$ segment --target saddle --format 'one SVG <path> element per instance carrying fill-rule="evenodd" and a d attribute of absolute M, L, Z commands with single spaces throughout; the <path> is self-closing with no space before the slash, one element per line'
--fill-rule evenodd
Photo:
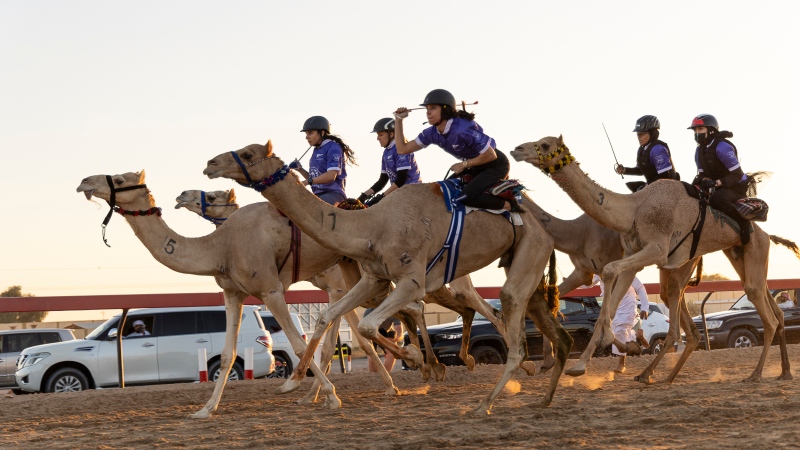
<path fill-rule="evenodd" d="M 521 201 L 521 192 L 526 188 L 517 179 L 505 179 L 497 182 L 484 191 L 484 193 L 501 198 L 505 200 L 514 200 Z M 459 180 L 460 184 L 459 188 L 470 182 L 474 177 L 470 174 L 453 175 L 448 179 L 453 180 Z"/>

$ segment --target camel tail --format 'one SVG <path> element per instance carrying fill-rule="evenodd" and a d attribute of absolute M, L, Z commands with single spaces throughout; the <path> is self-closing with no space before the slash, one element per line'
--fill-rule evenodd
<path fill-rule="evenodd" d="M 770 240 L 774 243 L 786 247 L 792 251 L 799 260 L 800 258 L 800 249 L 796 243 L 787 239 L 774 235 L 770 235 Z"/>
<path fill-rule="evenodd" d="M 556 263 L 556 256 L 554 249 L 550 256 L 548 277 L 546 288 L 548 306 L 554 316 L 559 312 L 559 295 L 557 282 Z"/>
<path fill-rule="evenodd" d="M 690 279 L 687 285 L 693 287 L 698 286 L 702 278 L 703 270 L 703 258 L 702 255 L 699 259 L 696 267 L 695 278 Z"/>

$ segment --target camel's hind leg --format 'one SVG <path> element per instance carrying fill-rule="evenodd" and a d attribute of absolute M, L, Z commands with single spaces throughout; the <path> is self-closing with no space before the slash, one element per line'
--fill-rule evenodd
<path fill-rule="evenodd" d="M 236 344 L 241 322 L 244 298 L 248 297 L 246 293 L 225 289 L 223 293 L 226 309 L 226 329 L 225 346 L 221 355 L 220 364 L 220 373 L 211 397 L 203 408 L 195 413 L 190 415 L 191 418 L 208 418 L 216 411 L 228 378 L 231 369 L 236 357 Z"/>
<path fill-rule="evenodd" d="M 424 315 L 424 303 L 420 301 L 414 301 L 403 307 L 399 312 L 402 315 L 409 316 L 414 324 L 415 323 L 420 332 L 424 344 L 426 361 L 420 367 L 421 374 L 424 381 L 429 381 L 432 372 L 434 374 L 436 381 L 443 381 L 446 376 L 446 365 L 439 363 L 434 351 L 433 346 L 428 333 Z M 412 359 L 411 363 L 416 364 Z M 412 327 L 408 330 L 414 330 Z"/>
<path fill-rule="evenodd" d="M 557 386 L 573 344 L 573 339 L 560 323 L 553 315 L 549 309 L 546 301 L 537 301 L 532 298 L 528 305 L 528 317 L 531 317 L 537 327 L 548 340 L 556 343 L 555 354 L 555 362 L 551 376 L 549 387 L 545 397 L 541 405 L 546 407 L 551 404 L 555 390 Z"/>
<path fill-rule="evenodd" d="M 495 386 L 490 393 L 479 405 L 474 413 L 481 414 L 488 414 L 493 404 L 515 372 L 527 358 L 527 346 L 525 328 L 525 317 L 528 303 L 541 279 L 552 249 L 552 240 L 549 244 L 550 251 L 542 251 L 549 246 L 538 243 L 533 248 L 524 246 L 522 242 L 518 246 L 514 261 L 508 271 L 507 279 L 502 288 L 500 294 L 503 315 L 508 333 L 509 347 L 507 360 L 503 373 Z M 545 395 L 545 402 L 552 398 L 555 387 L 552 384 Z M 554 372 L 554 376 L 560 376 L 560 372 Z"/>

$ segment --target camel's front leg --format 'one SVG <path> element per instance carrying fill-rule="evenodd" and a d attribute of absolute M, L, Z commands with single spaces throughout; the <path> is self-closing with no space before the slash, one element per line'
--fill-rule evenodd
<path fill-rule="evenodd" d="M 336 394 L 333 386 L 322 371 L 313 361 L 313 353 L 332 322 L 340 320 L 342 315 L 360 305 L 366 300 L 386 291 L 388 287 L 388 283 L 370 276 L 365 275 L 342 299 L 329 307 L 319 319 L 317 326 L 305 352 L 301 358 L 290 379 L 285 382 L 281 389 L 281 393 L 291 392 L 299 387 L 299 381 L 304 375 L 306 370 L 310 367 L 321 386 L 323 394 L 327 396 L 327 403 L 329 408 L 334 409 L 342 405 Z"/>
<path fill-rule="evenodd" d="M 411 316 L 417 324 L 424 343 L 426 359 L 420 369 L 424 381 L 428 381 L 432 371 L 435 376 L 436 381 L 443 381 L 446 376 L 446 365 L 439 363 L 434 351 L 433 346 L 428 333 L 424 315 L 424 303 L 420 301 L 416 301 L 404 306 L 400 312 Z M 416 364 L 418 361 L 412 361 Z"/>
<path fill-rule="evenodd" d="M 216 411 L 228 378 L 231 369 L 236 357 L 236 344 L 241 322 L 243 307 L 243 302 L 247 295 L 246 293 L 225 289 L 223 293 L 226 309 L 226 329 L 225 346 L 221 355 L 220 364 L 220 373 L 215 385 L 212 395 L 204 407 L 197 412 L 189 416 L 192 418 L 208 418 Z"/>
<path fill-rule="evenodd" d="M 527 314 L 542 333 L 549 340 L 556 343 L 555 360 L 554 369 L 551 375 L 550 383 L 541 406 L 550 406 L 561 375 L 573 344 L 573 339 L 560 323 L 553 315 L 549 309 L 546 301 L 539 296 L 535 296 L 533 300 L 528 303 Z"/>

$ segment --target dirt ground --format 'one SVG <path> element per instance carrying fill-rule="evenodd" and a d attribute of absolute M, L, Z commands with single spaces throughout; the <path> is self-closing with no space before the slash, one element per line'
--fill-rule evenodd
<path fill-rule="evenodd" d="M 361 369 L 349 374 L 332 373 L 331 377 L 344 406 L 337 411 L 324 410 L 320 404 L 305 408 L 294 403 L 310 385 L 312 379 L 306 379 L 301 390 L 284 396 L 274 394 L 282 380 L 267 379 L 230 383 L 215 416 L 204 421 L 186 417 L 201 408 L 212 392 L 212 384 L 186 384 L 110 389 L 67 394 L 0 395 L 0 445 L 4 448 L 41 448 L 45 444 L 78 448 L 139 448 L 168 447 L 211 448 L 259 448 L 281 446 L 312 448 L 424 448 L 440 447 L 569 448 L 744 448 L 753 449 L 797 446 L 800 441 L 800 378 L 793 381 L 775 381 L 780 370 L 778 348 L 772 347 L 762 383 L 741 383 L 752 370 L 762 348 L 695 352 L 673 385 L 658 383 L 646 387 L 632 379 L 653 357 L 629 357 L 628 372 L 614 377 L 615 358 L 594 359 L 586 375 L 578 378 L 563 377 L 551 408 L 533 407 L 541 398 L 549 376 L 528 377 L 520 370 L 496 402 L 491 415 L 475 417 L 468 414 L 489 391 L 501 372 L 501 366 L 481 366 L 471 373 L 462 367 L 449 367 L 446 382 L 423 383 L 417 371 L 392 371 L 396 385 L 403 391 L 401 397 L 384 397 L 379 378 Z M 800 364 L 800 344 L 788 346 L 795 371 Z M 674 352 L 665 358 L 666 367 L 671 367 L 678 355 Z M 659 380 L 667 373 L 664 368 L 656 373 Z"/>

